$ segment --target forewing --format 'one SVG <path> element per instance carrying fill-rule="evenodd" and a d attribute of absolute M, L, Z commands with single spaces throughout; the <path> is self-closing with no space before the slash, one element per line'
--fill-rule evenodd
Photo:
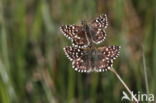
<path fill-rule="evenodd" d="M 101 15 L 91 22 L 90 27 L 91 33 L 93 38 L 93 42 L 97 44 L 98 44 L 104 41 L 106 36 L 105 29 L 107 28 L 108 24 L 106 13 L 105 15 L 103 14 Z"/>
<path fill-rule="evenodd" d="M 70 46 L 67 47 L 66 48 L 65 46 L 64 51 L 69 60 L 72 61 L 82 56 L 83 54 L 84 56 L 84 52 L 83 49 Z"/>
<path fill-rule="evenodd" d="M 63 25 L 60 27 L 60 31 L 62 31 L 62 32 L 67 38 L 71 39 L 76 36 L 79 32 L 82 32 L 82 27 L 81 26 L 71 25 Z"/>
<path fill-rule="evenodd" d="M 72 40 L 72 45 L 76 47 L 83 48 L 88 46 L 89 44 L 86 37 L 85 32 L 82 26 L 70 25 L 64 25 L 60 27 L 60 31 L 62 31 L 64 35 L 68 38 Z"/>
<path fill-rule="evenodd" d="M 95 62 L 94 66 L 94 70 L 98 72 L 102 72 L 107 70 L 111 68 L 113 64 L 113 60 L 117 58 L 119 56 L 120 50 L 120 46 L 111 46 L 109 47 L 102 47 L 98 48 L 97 59 Z"/>
<path fill-rule="evenodd" d="M 102 14 L 94 20 L 92 21 L 90 25 L 94 28 L 99 28 L 106 29 L 108 25 L 107 15 L 106 14 Z"/>
<path fill-rule="evenodd" d="M 119 56 L 120 50 L 120 46 L 117 46 L 113 45 L 115 46 L 103 47 L 98 48 L 98 49 L 107 60 L 114 59 L 115 59 Z"/>

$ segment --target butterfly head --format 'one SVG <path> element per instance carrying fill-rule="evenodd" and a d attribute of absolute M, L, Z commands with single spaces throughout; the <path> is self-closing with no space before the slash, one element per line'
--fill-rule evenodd
<path fill-rule="evenodd" d="M 87 21 L 83 19 L 81 21 L 82 26 L 83 25 L 87 25 Z"/>
<path fill-rule="evenodd" d="M 87 22 L 86 20 L 82 20 L 81 23 L 85 30 L 89 29 L 89 25 L 88 27 Z"/>

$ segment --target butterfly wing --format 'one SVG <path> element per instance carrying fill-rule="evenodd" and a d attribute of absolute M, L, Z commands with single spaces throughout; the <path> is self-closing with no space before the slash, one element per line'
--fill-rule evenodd
<path fill-rule="evenodd" d="M 72 40 L 72 42 L 73 46 L 83 48 L 83 47 L 87 47 L 89 44 L 85 35 L 85 32 L 82 26 L 70 25 L 64 25 L 60 27 L 60 31 L 62 31 L 64 35 L 68 38 Z"/>
<path fill-rule="evenodd" d="M 67 38 L 72 39 L 73 39 L 76 34 L 77 36 L 77 33 L 82 32 L 82 27 L 81 26 L 71 25 L 63 25 L 60 27 L 60 31 L 62 31 L 62 32 Z"/>
<path fill-rule="evenodd" d="M 115 59 L 119 56 L 120 50 L 120 49 L 122 47 L 118 46 L 113 45 L 115 46 L 104 47 L 106 46 L 102 47 L 99 47 L 98 49 L 102 54 L 105 58 L 105 59 L 110 60 L 111 59 Z"/>
<path fill-rule="evenodd" d="M 76 59 L 72 62 L 72 65 L 75 70 L 79 72 L 91 72 L 91 68 L 89 64 L 90 64 L 89 61 L 89 59 L 87 55 L 85 55 Z"/>
<path fill-rule="evenodd" d="M 95 61 L 94 62 L 94 71 L 98 72 L 102 72 L 107 71 L 111 66 L 112 68 L 113 61 L 111 60 L 104 59 L 106 58 L 101 54 L 102 55 L 99 55 L 97 60 Z"/>
<path fill-rule="evenodd" d="M 98 72 L 101 72 L 106 71 L 106 70 L 111 68 L 113 64 L 113 60 L 117 58 L 120 52 L 120 46 L 110 46 L 108 47 L 102 47 L 98 48 L 97 59 L 95 62 L 94 66 L 94 70 Z"/>
<path fill-rule="evenodd" d="M 85 36 L 85 33 L 82 33 L 82 32 L 77 35 L 79 36 L 74 37 L 72 40 L 72 45 L 75 47 L 83 48 L 87 47 L 90 43 L 88 41 Z"/>
<path fill-rule="evenodd" d="M 64 51 L 69 60 L 72 61 L 82 56 L 83 54 L 84 56 L 84 52 L 83 49 L 70 46 L 68 46 L 64 48 Z"/>
<path fill-rule="evenodd" d="M 100 28 L 90 28 L 91 33 L 93 38 L 92 38 L 94 43 L 97 44 L 98 44 L 104 41 L 106 36 L 106 32 Z"/>
<path fill-rule="evenodd" d="M 93 42 L 97 44 L 98 44 L 104 41 L 106 36 L 106 34 L 104 30 L 102 29 L 106 29 L 108 25 L 107 17 L 105 13 L 105 15 L 103 14 L 101 15 L 91 22 L 90 26 L 90 30 L 92 34 L 93 38 Z"/>
<path fill-rule="evenodd" d="M 107 15 L 105 14 L 101 14 L 101 15 L 91 22 L 90 26 L 95 27 L 93 28 L 97 28 L 106 29 L 108 25 Z"/>
<path fill-rule="evenodd" d="M 69 47 L 65 47 L 64 50 L 65 53 L 68 58 L 68 59 L 72 61 L 72 66 L 76 71 L 81 72 L 89 72 L 90 68 L 89 70 L 89 65 L 88 56 L 87 56 L 85 51 L 84 50 L 84 49 L 79 48 L 70 46 Z"/>

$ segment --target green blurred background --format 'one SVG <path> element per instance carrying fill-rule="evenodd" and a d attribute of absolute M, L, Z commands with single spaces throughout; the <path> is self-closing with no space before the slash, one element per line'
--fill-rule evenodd
<path fill-rule="evenodd" d="M 121 52 L 119 57 L 114 62 L 113 67 L 119 74 L 134 93 L 138 93 L 139 90 L 142 93 L 151 93 L 156 95 L 156 17 L 156 0 L 0 0 L 0 103 L 121 103 L 119 102 L 128 103 L 128 101 L 121 101 L 122 91 L 127 92 L 115 75 L 110 71 L 102 73 L 93 73 L 87 74 L 75 72 L 71 65 L 71 62 L 68 60 L 63 51 L 63 47 L 71 45 L 71 43 L 59 30 L 59 26 L 66 24 L 75 24 L 80 25 L 80 21 L 84 19 L 88 21 L 92 20 L 102 13 L 106 13 L 108 17 L 109 25 L 106 31 L 107 35 L 106 40 L 98 46 L 121 45 Z M 145 79 L 147 79 L 149 83 L 145 83 Z M 147 77 L 146 77 L 145 73 L 147 73 Z"/>

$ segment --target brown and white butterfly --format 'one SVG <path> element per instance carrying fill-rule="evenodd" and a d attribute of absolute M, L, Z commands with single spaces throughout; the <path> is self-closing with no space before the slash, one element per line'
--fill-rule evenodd
<path fill-rule="evenodd" d="M 79 48 L 71 46 L 69 46 L 64 48 L 64 51 L 69 60 L 72 61 L 72 65 L 75 70 L 79 72 L 94 72 L 92 71 L 98 72 L 102 72 L 106 71 L 111 68 L 113 64 L 113 60 L 117 58 L 119 56 L 120 50 L 120 46 L 111 46 L 107 47 L 105 46 L 97 48 Z"/>
<path fill-rule="evenodd" d="M 107 18 L 106 14 L 103 14 L 101 15 L 94 20 L 89 24 L 88 24 L 84 21 L 82 21 L 82 26 L 72 25 L 64 25 L 60 27 L 60 31 L 62 31 L 64 35 L 68 38 L 72 40 L 72 42 L 73 46 L 81 48 L 88 47 L 93 41 L 96 44 L 98 44 L 104 41 L 106 36 L 105 29 L 107 28 L 108 24 Z"/>

